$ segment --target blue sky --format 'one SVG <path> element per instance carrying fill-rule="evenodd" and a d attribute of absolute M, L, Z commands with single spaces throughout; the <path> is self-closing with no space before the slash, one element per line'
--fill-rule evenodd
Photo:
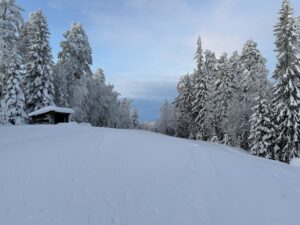
<path fill-rule="evenodd" d="M 72 22 L 81 22 L 87 32 L 93 52 L 94 69 L 100 67 L 104 69 L 108 82 L 113 84 L 123 97 L 128 97 L 135 100 L 135 105 L 138 109 L 142 120 L 154 120 L 158 118 L 160 102 L 165 98 L 172 100 L 176 95 L 176 86 L 180 76 L 188 72 L 193 71 L 194 65 L 193 59 L 198 35 L 202 36 L 204 48 L 214 51 L 219 55 L 224 51 L 230 53 L 235 50 L 241 51 L 243 43 L 249 39 L 254 39 L 258 44 L 259 49 L 268 60 L 268 66 L 271 72 L 274 68 L 275 60 L 274 48 L 273 27 L 277 21 L 277 14 L 281 4 L 281 0 L 83 0 L 45 0 L 41 1 L 33 0 L 16 0 L 25 9 L 24 13 L 26 20 L 31 11 L 42 9 L 47 16 L 51 35 L 51 44 L 55 59 L 59 48 L 59 43 L 62 39 L 62 33 L 67 30 Z M 300 15 L 300 0 L 290 0 L 295 10 L 295 15 Z"/>

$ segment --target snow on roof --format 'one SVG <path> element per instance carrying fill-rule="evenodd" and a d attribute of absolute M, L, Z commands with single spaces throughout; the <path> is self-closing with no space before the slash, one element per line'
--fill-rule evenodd
<path fill-rule="evenodd" d="M 47 113 L 52 111 L 60 113 L 73 114 L 74 112 L 74 110 L 70 108 L 66 108 L 54 106 L 47 106 L 49 107 L 45 107 L 35 111 L 27 115 L 30 117 L 35 116 L 42 114 Z"/>

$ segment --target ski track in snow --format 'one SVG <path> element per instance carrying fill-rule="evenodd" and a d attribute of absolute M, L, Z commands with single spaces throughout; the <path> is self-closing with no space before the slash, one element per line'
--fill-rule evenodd
<path fill-rule="evenodd" d="M 251 225 L 255 224 L 266 225 L 299 225 L 298 213 L 300 205 L 300 169 L 276 162 L 254 157 L 244 152 L 225 146 L 202 142 L 183 140 L 143 131 L 103 129 L 77 125 L 58 125 L 56 126 L 38 126 L 0 127 L 0 224 L 11 225 L 80 225 L 84 224 L 91 225 L 105 224 L 110 225 L 221 225 Z"/>

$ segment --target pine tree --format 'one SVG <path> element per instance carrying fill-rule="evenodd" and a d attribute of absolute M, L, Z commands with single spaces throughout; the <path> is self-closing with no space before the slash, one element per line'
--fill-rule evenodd
<path fill-rule="evenodd" d="M 251 148 L 250 152 L 254 155 L 260 156 L 261 157 L 272 158 L 272 154 L 271 150 L 273 143 L 273 139 L 275 131 L 274 125 L 272 121 L 271 113 L 269 109 L 269 106 L 266 101 L 260 94 L 256 99 L 257 103 L 257 105 L 252 108 L 253 113 L 250 120 L 251 124 L 251 128 L 249 140 L 251 140 Z"/>
<path fill-rule="evenodd" d="M 201 39 L 199 36 L 197 44 L 198 45 L 195 58 L 197 67 L 196 68 L 194 76 L 195 76 L 195 84 L 193 92 L 194 100 L 192 103 L 192 113 L 194 118 L 193 125 L 193 137 L 196 135 L 198 139 L 206 141 L 209 137 L 208 130 L 208 125 L 207 120 L 209 112 L 208 110 L 209 98 L 209 79 L 207 74 L 204 69 L 204 60 Z"/>
<path fill-rule="evenodd" d="M 0 107 L 1 116 L 0 121 L 2 123 L 6 123 L 19 124 L 24 122 L 26 118 L 26 115 L 24 111 L 24 96 L 23 92 L 21 88 L 21 64 L 22 64 L 20 56 L 18 49 L 18 43 L 20 35 L 20 31 L 23 23 L 23 19 L 21 14 L 22 10 L 18 5 L 16 5 L 14 0 L 0 0 L 0 98 L 1 102 Z"/>
<path fill-rule="evenodd" d="M 27 116 L 24 110 L 25 106 L 25 100 L 23 92 L 21 88 L 21 82 L 20 71 L 21 59 L 17 54 L 12 60 L 8 66 L 9 70 L 7 70 L 4 89 L 3 91 L 4 97 L 2 101 L 2 122 L 5 124 L 10 123 L 14 125 L 17 125 L 25 123 Z"/>
<path fill-rule="evenodd" d="M 241 90 L 243 85 L 242 80 L 242 76 L 243 72 L 240 56 L 236 50 L 229 59 L 229 70 L 233 77 L 233 84 L 235 88 L 235 93 L 234 91 L 233 97 L 228 110 L 228 122 L 226 125 L 227 133 L 229 137 L 230 135 L 231 141 L 231 145 L 235 146 L 236 147 L 240 147 L 241 141 L 241 136 L 244 132 L 246 132 L 241 129 L 242 120 L 244 111 L 241 102 L 242 104 L 242 92 Z"/>
<path fill-rule="evenodd" d="M 217 69 L 217 65 L 218 61 L 214 53 L 208 50 L 207 49 L 204 53 L 204 59 L 205 57 L 204 64 L 204 71 L 208 78 L 208 85 L 209 83 L 208 89 L 210 90 L 209 93 L 211 94 L 212 85 L 213 85 L 215 78 L 216 80 Z"/>
<path fill-rule="evenodd" d="M 21 28 L 23 23 L 23 19 L 21 13 L 22 13 L 22 9 L 20 6 L 16 5 L 15 0 L 0 0 L 0 99 L 4 98 L 3 97 L 3 90 L 5 86 L 5 79 L 8 80 L 8 72 L 11 68 L 10 67 L 14 57 L 17 53 L 17 43 L 19 39 L 20 33 Z"/>
<path fill-rule="evenodd" d="M 27 107 L 28 111 L 38 110 L 39 109 L 50 105 L 54 105 L 53 100 L 54 96 L 53 73 L 52 71 L 53 65 L 51 50 L 49 43 L 49 34 L 48 27 L 46 19 L 41 10 L 31 14 L 27 30 L 29 39 L 28 40 L 28 47 L 26 57 L 26 72 L 25 76 L 26 84 L 25 91 L 27 102 Z"/>
<path fill-rule="evenodd" d="M 62 51 L 58 55 L 58 62 L 56 68 L 56 89 L 63 98 L 58 99 L 59 103 L 57 104 L 64 104 L 67 106 L 74 108 L 75 112 L 74 117 L 75 120 L 81 122 L 87 120 L 87 115 L 84 111 L 84 106 L 83 106 L 85 99 L 88 94 L 87 84 L 88 80 L 92 75 L 90 67 L 92 64 L 92 52 L 91 48 L 89 44 L 88 38 L 81 24 L 74 23 L 68 31 L 64 33 L 65 40 L 61 42 L 60 47 L 61 45 Z"/>
<path fill-rule="evenodd" d="M 242 51 L 240 59 L 241 61 L 242 71 L 239 89 L 239 95 L 240 97 L 239 102 L 239 106 L 241 110 L 240 119 L 239 130 L 241 137 L 240 144 L 243 149 L 250 150 L 249 138 L 251 126 L 250 122 L 251 112 L 251 108 L 256 105 L 255 98 L 262 93 L 267 93 L 267 79 L 268 71 L 266 68 L 266 60 L 257 48 L 257 44 L 252 40 L 248 40 L 245 44 Z"/>
<path fill-rule="evenodd" d="M 273 76 L 276 80 L 276 84 L 274 90 L 274 97 L 272 102 L 276 120 L 278 137 L 276 141 L 280 149 L 277 156 L 281 161 L 288 162 L 293 158 L 299 156 L 299 148 L 300 126 L 299 122 L 300 110 L 300 99 L 299 80 L 300 76 L 299 59 L 296 51 L 297 39 L 298 37 L 296 33 L 295 22 L 293 16 L 293 10 L 288 0 L 283 0 L 282 7 L 279 13 L 279 21 L 275 27 L 274 31 L 276 39 L 275 44 L 276 44 L 277 60 L 278 60 L 275 71 Z"/>
<path fill-rule="evenodd" d="M 257 43 L 252 40 L 248 40 L 245 44 L 241 56 L 241 60 L 243 72 L 242 76 L 242 90 L 244 94 L 245 101 L 250 102 L 250 106 L 252 100 L 252 107 L 255 103 L 254 98 L 261 92 L 266 92 L 267 86 L 267 79 L 268 71 L 266 65 L 267 60 L 265 59 L 257 48 Z"/>
<path fill-rule="evenodd" d="M 190 128 L 190 124 L 193 122 L 192 111 L 192 99 L 193 91 L 192 87 L 191 76 L 188 74 L 181 78 L 177 86 L 178 95 L 176 98 L 174 103 L 175 109 L 179 114 L 178 119 L 177 135 L 180 137 L 184 138 L 188 138 L 189 137 L 191 132 Z"/>
<path fill-rule="evenodd" d="M 215 130 L 216 135 L 217 135 L 219 140 L 222 140 L 227 132 L 226 125 L 228 122 L 228 111 L 234 94 L 235 88 L 233 81 L 234 81 L 234 77 L 230 70 L 228 58 L 226 53 L 221 55 L 218 64 L 218 71 L 217 78 L 214 85 L 214 90 L 215 94 L 214 101 L 214 107 L 215 107 L 213 123 Z"/>

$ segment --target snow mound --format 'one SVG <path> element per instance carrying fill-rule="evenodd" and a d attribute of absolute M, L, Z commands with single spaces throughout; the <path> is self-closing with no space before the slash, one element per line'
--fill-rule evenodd
<path fill-rule="evenodd" d="M 226 225 L 299 225 L 300 191 L 300 169 L 284 164 L 259 158 L 237 151 L 232 151 L 229 147 L 207 143 L 183 140 L 138 130 L 117 130 L 75 125 L 55 126 L 45 125 L 10 127 L 0 127 L 0 224 L 7 225 L 81 225 L 85 224 L 94 225 Z"/>

